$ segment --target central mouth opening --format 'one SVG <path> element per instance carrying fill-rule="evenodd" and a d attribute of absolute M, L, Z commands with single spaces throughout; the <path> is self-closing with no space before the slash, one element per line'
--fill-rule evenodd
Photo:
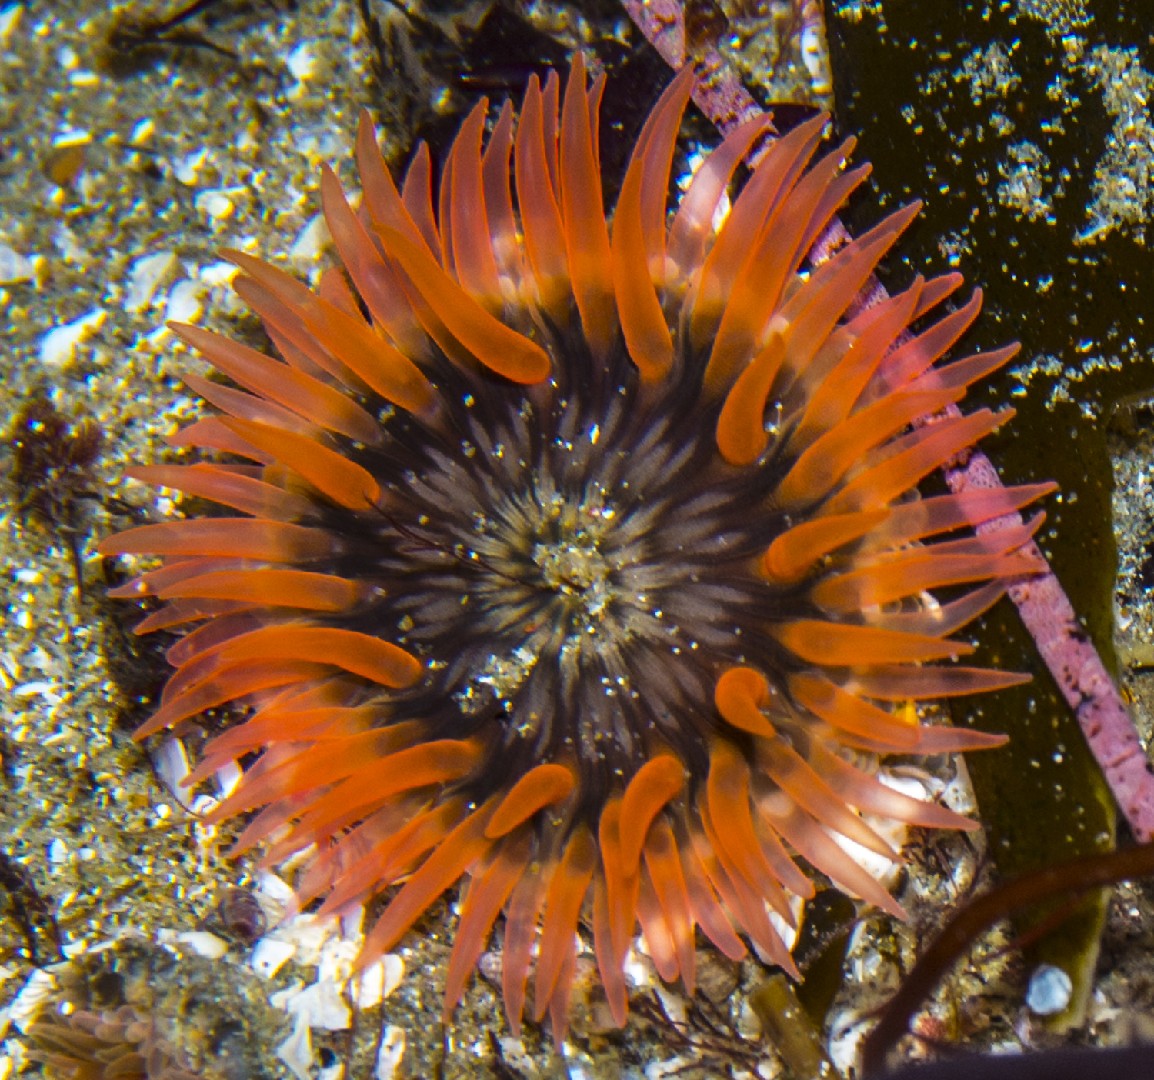
<path fill-rule="evenodd" d="M 603 591 L 610 575 L 610 568 L 595 542 L 585 538 L 579 538 L 571 543 L 540 543 L 533 549 L 532 560 L 539 569 L 545 586 L 559 596 L 583 600 L 587 607 L 596 593 Z"/>
<path fill-rule="evenodd" d="M 546 520 L 540 522 L 530 556 L 537 587 L 548 594 L 572 621 L 571 632 L 590 631 L 605 617 L 614 592 L 614 572 L 623 566 L 620 558 L 614 558 L 612 528 L 616 513 L 606 502 L 603 492 L 598 491 L 593 498 L 585 496 L 573 501 L 564 500 L 546 509 Z"/>

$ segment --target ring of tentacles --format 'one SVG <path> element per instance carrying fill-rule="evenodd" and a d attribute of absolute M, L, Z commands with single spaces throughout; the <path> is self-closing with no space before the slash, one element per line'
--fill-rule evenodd
<path fill-rule="evenodd" d="M 773 140 L 765 118 L 738 125 L 702 163 L 672 210 L 666 208 L 671 165 L 694 75 L 679 74 L 647 117 L 607 223 L 598 168 L 599 79 L 589 84 L 579 57 L 561 95 L 558 77 L 530 81 L 517 121 L 506 103 L 487 136 L 485 101 L 466 118 L 434 186 L 429 152 L 421 146 L 399 190 L 384 165 L 371 122 L 362 120 L 355 150 L 364 197 L 354 210 L 331 170 L 320 181 L 324 213 L 339 260 L 314 290 L 256 257 L 235 252 L 236 291 L 259 317 L 279 359 L 193 325 L 174 328 L 226 378 L 186 380 L 216 410 L 179 431 L 172 443 L 210 451 L 206 461 L 135 468 L 134 477 L 218 504 L 217 515 L 139 526 L 104 541 L 102 552 L 162 557 L 119 595 L 163 600 L 138 629 L 181 631 L 167 654 L 175 670 L 141 738 L 223 706 L 242 707 L 241 720 L 208 742 L 192 783 L 239 759 L 244 777 L 212 818 L 255 812 L 238 850 L 266 841 L 268 864 L 316 845 L 297 897 L 328 912 L 387 896 L 363 947 L 366 962 L 392 948 L 442 893 L 467 878 L 444 993 L 448 1016 L 503 912 L 502 995 L 515 1030 L 527 1006 L 563 1035 L 582 926 L 616 1022 L 627 1016 L 626 959 L 639 927 L 658 975 L 693 989 L 697 930 L 731 958 L 753 943 L 764 958 L 796 971 L 783 939 L 819 876 L 895 915 L 902 910 L 843 841 L 898 859 L 866 816 L 950 829 L 972 824 L 943 807 L 901 794 L 877 778 L 877 757 L 997 746 L 998 737 L 919 722 L 910 702 L 998 689 L 1019 677 L 955 663 L 973 647 L 951 636 L 991 605 L 1014 577 L 1040 569 L 1017 511 L 1050 489 L 1043 484 L 918 497 L 918 483 L 1006 421 L 1011 412 L 957 410 L 968 387 L 1014 355 L 1011 347 L 940 362 L 977 315 L 981 296 L 951 307 L 961 277 L 916 278 L 905 290 L 867 306 L 858 294 L 918 208 L 900 209 L 814 267 L 804 262 L 815 240 L 869 170 L 844 167 L 852 140 L 818 156 L 822 116 Z M 751 171 L 730 205 L 740 165 Z M 1012 514 L 1005 528 L 974 529 Z"/>

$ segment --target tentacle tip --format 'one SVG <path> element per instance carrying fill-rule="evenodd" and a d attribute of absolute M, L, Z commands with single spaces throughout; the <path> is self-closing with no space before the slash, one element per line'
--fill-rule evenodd
<path fill-rule="evenodd" d="M 889 903 L 877 903 L 880 910 L 903 922 L 910 922 L 910 917 L 908 911 L 895 899 L 889 896 Z"/>
<path fill-rule="evenodd" d="M 358 113 L 358 132 L 367 130 L 375 135 L 375 124 L 370 111 L 367 107 L 362 107 Z"/>
<path fill-rule="evenodd" d="M 1026 672 L 1019 672 L 1003 671 L 999 670 L 998 674 L 1002 677 L 1002 688 L 1024 685 L 1033 681 L 1033 674 Z M 1003 742 L 1008 742 L 1008 736 L 1003 735 L 999 735 Z"/>

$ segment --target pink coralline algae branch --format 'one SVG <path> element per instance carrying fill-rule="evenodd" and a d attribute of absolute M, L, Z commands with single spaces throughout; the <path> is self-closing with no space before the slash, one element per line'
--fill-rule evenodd
<path fill-rule="evenodd" d="M 1072 604 L 1052 571 L 1021 581 L 1008 591 L 1043 660 L 1076 717 L 1124 817 L 1138 841 L 1154 840 L 1154 775 L 1130 715 L 1099 654 L 1080 625 Z M 712 48 L 694 58 L 700 74 L 692 99 L 722 134 L 761 111 L 723 56 Z M 674 71 L 686 63 L 684 16 L 681 0 L 622 0 L 629 17 Z M 986 455 L 974 449 L 963 464 L 947 471 L 946 480 L 953 491 L 1002 486 L 996 470 Z M 817 266 L 850 239 L 842 223 L 836 217 L 814 244 L 810 260 Z M 860 302 L 868 306 L 887 295 L 876 279 L 869 284 Z M 1014 513 L 978 528 L 983 531 L 1021 525 L 1021 516 Z M 803 19 L 821 19 L 820 4 L 804 3 Z M 1027 549 L 1033 557 L 1044 558 L 1033 543 Z"/>

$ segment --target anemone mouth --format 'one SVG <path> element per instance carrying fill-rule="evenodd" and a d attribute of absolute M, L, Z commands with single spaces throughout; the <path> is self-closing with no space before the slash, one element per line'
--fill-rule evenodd
<path fill-rule="evenodd" d="M 578 57 L 562 100 L 557 79 L 531 80 L 517 125 L 507 104 L 485 142 L 483 101 L 449 151 L 435 207 L 428 152 L 419 152 L 400 191 L 385 169 L 367 120 L 357 136 L 363 203 L 353 211 L 331 171 L 322 178 L 322 203 L 341 263 L 313 289 L 241 252 L 236 290 L 261 318 L 281 360 L 191 326 L 175 328 L 232 382 L 188 381 L 218 410 L 179 432 L 174 444 L 225 454 L 225 461 L 134 469 L 135 477 L 210 499 L 239 515 L 145 525 L 103 542 L 103 554 L 157 554 L 165 560 L 118 594 L 165 601 L 138 630 L 183 629 L 168 655 L 175 671 L 140 739 L 228 702 L 246 707 L 247 718 L 209 742 L 191 783 L 240 758 L 252 762 L 213 820 L 257 809 L 236 850 L 268 841 L 268 864 L 318 844 L 297 896 L 330 912 L 377 897 L 401 881 L 364 943 L 364 963 L 392 947 L 443 891 L 469 878 L 444 992 L 448 1016 L 499 915 L 505 914 L 503 993 L 512 1026 L 519 1027 L 533 973 L 533 1016 L 565 1031 L 578 921 L 587 914 L 605 993 L 618 1024 L 627 1016 L 626 954 L 639 925 L 660 977 L 693 987 L 696 930 L 733 958 L 751 941 L 766 957 L 795 972 L 783 937 L 818 875 L 898 916 L 901 907 L 845 850 L 845 839 L 895 859 L 866 814 L 932 827 L 971 828 L 963 817 L 892 791 L 871 773 L 877 755 L 981 749 L 1000 738 L 912 721 L 900 703 L 994 690 L 1020 677 L 956 664 L 972 647 L 952 636 L 1000 597 L 1008 581 L 1043 568 L 1018 511 L 1051 489 L 1045 484 L 918 498 L 918 483 L 1009 417 L 956 409 L 968 386 L 1013 356 L 1014 347 L 938 363 L 976 317 L 981 295 L 942 315 L 961 278 L 923 280 L 869 308 L 854 297 L 917 210 L 903 208 L 808 272 L 804 255 L 866 170 L 843 168 L 849 143 L 811 163 L 821 137 L 821 117 L 783 136 L 759 159 L 723 222 L 717 212 L 735 171 L 765 131 L 762 120 L 742 125 L 714 150 L 667 221 L 667 176 L 693 73 L 678 75 L 649 116 L 626 174 L 610 233 L 601 203 L 596 124 L 601 83 L 588 86 Z"/>

